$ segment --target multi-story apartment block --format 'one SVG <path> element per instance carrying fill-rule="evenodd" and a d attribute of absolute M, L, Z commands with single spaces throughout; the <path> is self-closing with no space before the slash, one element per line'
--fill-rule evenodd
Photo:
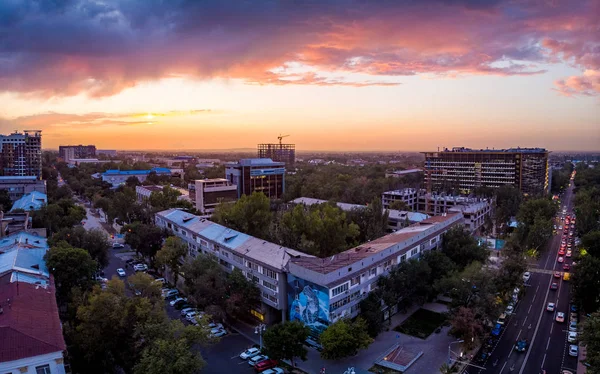
<path fill-rule="evenodd" d="M 288 266 L 287 284 L 289 316 L 289 320 L 299 320 L 310 326 L 314 333 L 318 334 L 330 324 L 344 317 L 352 318 L 358 315 L 360 301 L 364 299 L 368 293 L 375 289 L 379 277 L 386 274 L 395 266 L 411 258 L 418 258 L 422 252 L 437 249 L 440 245 L 444 233 L 454 226 L 461 225 L 463 221 L 461 213 L 428 218 L 423 221 L 328 258 L 296 257 L 291 259 Z M 395 307 L 384 312 L 393 314 L 397 312 Z"/>
<path fill-rule="evenodd" d="M 34 176 L 38 179 L 41 179 L 42 172 L 41 149 L 41 130 L 25 130 L 23 133 L 15 132 L 9 135 L 0 135 L 0 171 L 3 176 Z"/>
<path fill-rule="evenodd" d="M 397 201 L 400 201 L 405 203 L 409 209 L 414 210 L 418 201 L 419 196 L 422 194 L 421 190 L 414 188 L 405 188 L 405 189 L 389 191 L 382 193 L 382 203 L 383 207 L 387 209 L 391 209 L 392 204 Z"/>
<path fill-rule="evenodd" d="M 285 191 L 285 163 L 281 162 L 275 162 L 267 158 L 255 159 L 242 159 L 237 163 L 230 163 L 226 165 L 226 179 L 232 184 L 237 185 L 238 195 L 238 199 L 242 195 L 250 195 L 254 192 L 261 192 L 271 199 L 280 199 Z"/>
<path fill-rule="evenodd" d="M 478 187 L 488 187 L 495 188 L 505 185 L 513 185 L 525 194 L 539 194 L 548 192 L 548 150 L 540 148 L 515 148 L 495 150 L 477 150 L 461 147 L 456 147 L 451 150 L 447 149 L 436 152 L 425 152 L 425 180 L 429 191 L 442 191 L 452 189 L 467 193 Z"/>
<path fill-rule="evenodd" d="M 0 190 L 7 190 L 10 198 L 13 202 L 19 199 L 26 194 L 34 192 L 38 192 L 46 194 L 46 180 L 41 180 L 36 176 L 0 176 Z"/>
<path fill-rule="evenodd" d="M 95 145 L 69 145 L 65 146 L 59 146 L 59 157 L 63 159 L 67 162 L 71 159 L 91 159 L 96 157 L 96 149 Z"/>
<path fill-rule="evenodd" d="M 465 205 L 456 205 L 455 207 L 448 209 L 448 213 L 462 213 L 464 219 L 463 223 L 466 229 L 473 233 L 483 226 L 485 221 L 485 216 L 491 216 L 491 204 L 487 201 L 482 201 L 478 202 Z"/>
<path fill-rule="evenodd" d="M 286 273 L 287 266 L 291 258 L 312 257 L 301 252 L 259 239 L 225 227 L 198 216 L 193 215 L 177 209 L 170 209 L 156 214 L 155 219 L 156 225 L 167 229 L 187 243 L 190 257 L 194 257 L 201 253 L 211 255 L 222 265 L 223 269 L 229 272 L 236 268 L 241 271 L 259 287 L 262 297 L 261 305 L 256 307 L 251 314 L 261 321 L 268 323 L 275 323 L 286 319 L 288 305 L 286 286 L 287 282 Z"/>
<path fill-rule="evenodd" d="M 192 190 L 193 192 L 193 198 L 192 200 L 197 210 L 204 214 L 213 213 L 217 205 L 223 202 L 229 202 L 237 200 L 238 196 L 238 187 L 230 183 L 227 179 L 221 178 L 196 180 L 190 185 L 190 198 L 192 198 Z"/>

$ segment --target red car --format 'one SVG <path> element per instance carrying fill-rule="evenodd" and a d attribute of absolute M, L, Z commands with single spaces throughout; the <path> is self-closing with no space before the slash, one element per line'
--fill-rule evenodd
<path fill-rule="evenodd" d="M 554 272 L 554 277 L 557 278 L 561 278 L 561 272 L 557 271 Z"/>
<path fill-rule="evenodd" d="M 254 367 L 257 373 L 263 372 L 264 371 L 275 367 L 278 365 L 278 361 L 273 359 L 269 359 L 257 363 Z"/>
<path fill-rule="evenodd" d="M 558 253 L 558 255 L 565 255 L 565 253 L 564 248 L 561 247 Z"/>
<path fill-rule="evenodd" d="M 570 265 L 566 263 L 563 265 L 563 270 L 567 271 L 570 270 Z"/>

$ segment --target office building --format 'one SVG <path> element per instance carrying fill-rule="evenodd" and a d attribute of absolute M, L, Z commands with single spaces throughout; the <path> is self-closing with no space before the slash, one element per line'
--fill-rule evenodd
<path fill-rule="evenodd" d="M 143 183 L 148 177 L 152 173 L 159 175 L 166 175 L 171 176 L 171 171 L 167 168 L 155 168 L 148 170 L 133 170 L 123 171 L 114 169 L 112 170 L 108 170 L 101 174 L 102 181 L 109 183 L 115 188 L 120 185 L 125 184 L 128 178 L 133 177 L 137 178 L 140 183 Z"/>
<path fill-rule="evenodd" d="M 0 373 L 50 373 L 65 374 L 63 353 L 66 349 L 57 307 L 54 281 L 45 264 L 44 257 L 49 248 L 46 239 L 29 233 L 20 232 L 0 240 Z"/>
<path fill-rule="evenodd" d="M 68 162 L 69 159 L 91 159 L 96 158 L 96 149 L 95 145 L 68 145 L 66 146 L 59 146 L 59 157 Z"/>
<path fill-rule="evenodd" d="M 294 165 L 296 160 L 295 155 L 295 144 L 285 144 L 277 143 L 275 144 L 258 144 L 258 158 L 268 158 L 274 161 L 279 162 L 283 162 L 287 167 Z"/>
<path fill-rule="evenodd" d="M 388 274 L 392 267 L 412 258 L 418 258 L 422 252 L 439 248 L 444 233 L 453 227 L 462 224 L 462 215 L 459 213 L 429 218 L 420 222 L 364 244 L 327 258 L 301 257 L 292 258 L 288 265 L 287 283 L 289 320 L 299 320 L 310 326 L 314 334 L 319 334 L 330 324 L 342 318 L 355 318 L 360 312 L 359 302 L 377 287 L 377 281 L 380 276 Z M 384 311 L 386 319 L 397 312 L 397 307 Z"/>
<path fill-rule="evenodd" d="M 36 176 L 0 176 L 0 190 L 7 190 L 10 198 L 13 202 L 19 199 L 24 195 L 33 192 L 38 192 L 46 194 L 46 181 L 40 179 Z"/>
<path fill-rule="evenodd" d="M 42 175 L 41 146 L 41 130 L 25 130 L 23 133 L 15 132 L 9 135 L 0 135 L 0 171 L 3 176 L 34 176 L 40 180 Z"/>
<path fill-rule="evenodd" d="M 452 190 L 468 193 L 479 187 L 497 188 L 503 185 L 513 185 L 525 194 L 542 194 L 548 192 L 548 151 L 541 148 L 516 148 L 493 150 L 476 150 L 460 147 L 434 152 L 425 152 L 425 180 L 428 191 L 436 191 L 440 192 Z"/>
<path fill-rule="evenodd" d="M 187 243 L 189 256 L 193 258 L 201 253 L 212 255 L 228 273 L 237 267 L 248 279 L 253 280 L 261 292 L 261 305 L 257 305 L 250 313 L 258 320 L 270 324 L 285 320 L 287 313 L 286 268 L 291 258 L 296 257 L 311 257 L 303 253 L 256 238 L 215 223 L 201 217 L 193 215 L 177 209 L 171 209 L 155 214 L 155 225 L 166 229 Z"/>
<path fill-rule="evenodd" d="M 230 183 L 227 179 L 221 178 L 196 180 L 190 185 L 190 199 L 192 199 L 192 192 L 193 194 L 193 202 L 195 206 L 195 209 L 204 214 L 213 213 L 217 205 L 223 202 L 229 202 L 237 200 L 238 196 L 238 190 L 237 186 Z"/>
<path fill-rule="evenodd" d="M 226 166 L 226 179 L 232 184 L 237 186 L 238 198 L 244 195 L 250 195 L 254 192 L 261 192 L 271 199 L 281 199 L 285 189 L 285 173 L 286 171 L 284 162 L 275 162 L 270 159 L 260 158 L 262 159 L 242 159 L 236 163 L 228 163 Z"/>

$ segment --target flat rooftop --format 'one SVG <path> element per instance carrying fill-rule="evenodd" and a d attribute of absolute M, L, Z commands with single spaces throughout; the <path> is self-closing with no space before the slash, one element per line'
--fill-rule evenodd
<path fill-rule="evenodd" d="M 548 151 L 544 148 L 520 148 L 520 147 L 504 149 L 473 149 L 465 147 L 454 147 L 451 149 L 445 148 L 441 151 L 420 152 L 424 154 L 441 153 L 547 153 Z"/>
<path fill-rule="evenodd" d="M 291 262 L 307 269 L 323 274 L 331 273 L 339 269 L 353 264 L 359 261 L 372 256 L 398 244 L 408 240 L 439 224 L 454 220 L 463 215 L 459 213 L 440 216 L 434 216 L 412 225 L 372 241 L 363 244 L 327 258 L 318 258 L 314 257 L 308 258 L 293 258 Z M 406 246 L 407 251 L 410 246 Z"/>

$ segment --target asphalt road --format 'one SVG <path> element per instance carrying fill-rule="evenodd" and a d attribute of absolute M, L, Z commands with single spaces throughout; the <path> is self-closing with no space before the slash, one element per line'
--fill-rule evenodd
<path fill-rule="evenodd" d="M 563 271 L 562 264 L 557 262 L 562 233 L 559 229 L 557 234 L 552 237 L 539 259 L 527 265 L 532 276 L 525 286 L 525 294 L 518 303 L 512 315 L 507 321 L 503 332 L 489 359 L 484 364 L 485 369 L 477 372 L 489 374 L 512 373 L 527 374 L 542 373 L 545 369 L 547 374 L 558 374 L 562 368 L 569 369 L 577 369 L 577 359 L 569 356 L 567 338 L 569 304 L 570 300 L 570 287 L 569 283 L 553 276 L 554 271 Z M 567 205 L 568 215 L 572 208 L 573 196 L 571 185 L 562 200 L 562 204 Z M 518 352 L 513 348 L 518 339 L 527 339 L 529 346 L 527 352 Z M 555 322 L 556 312 L 563 312 L 567 316 L 564 323 Z M 554 312 L 546 311 L 547 302 L 554 302 L 557 306 Z M 558 283 L 558 290 L 551 290 L 549 286 L 554 282 Z M 572 263 L 571 259 L 565 257 L 565 263 Z M 466 371 L 476 372 L 472 369 Z"/>

